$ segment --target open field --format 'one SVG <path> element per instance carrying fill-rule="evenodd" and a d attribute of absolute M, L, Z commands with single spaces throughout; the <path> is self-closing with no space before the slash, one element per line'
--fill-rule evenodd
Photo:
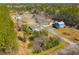
<path fill-rule="evenodd" d="M 67 27 L 58 29 L 50 27 L 48 27 L 55 31 L 60 35 L 64 37 L 69 39 L 70 40 L 74 42 L 78 42 L 79 40 L 79 30 L 72 28 Z"/>

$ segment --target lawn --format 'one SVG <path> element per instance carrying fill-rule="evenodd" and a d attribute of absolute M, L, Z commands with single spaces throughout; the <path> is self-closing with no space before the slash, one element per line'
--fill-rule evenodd
<path fill-rule="evenodd" d="M 55 31 L 62 36 L 69 39 L 70 40 L 74 42 L 78 42 L 79 40 L 79 30 L 73 28 L 65 27 L 67 28 L 57 29 L 54 28 Z"/>
<path fill-rule="evenodd" d="M 56 53 L 56 51 L 64 47 L 66 47 L 67 43 L 66 45 L 65 42 L 61 41 L 62 42 L 58 45 L 49 49 L 45 51 L 43 51 L 37 54 L 40 55 L 46 55 Z"/>

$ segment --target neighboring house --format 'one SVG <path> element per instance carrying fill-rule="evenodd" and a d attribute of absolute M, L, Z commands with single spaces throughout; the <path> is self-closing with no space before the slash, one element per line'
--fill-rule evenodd
<path fill-rule="evenodd" d="M 59 28 L 64 28 L 65 27 L 65 23 L 63 21 L 57 22 L 59 21 L 54 21 L 52 25 L 54 26 L 52 27 Z"/>

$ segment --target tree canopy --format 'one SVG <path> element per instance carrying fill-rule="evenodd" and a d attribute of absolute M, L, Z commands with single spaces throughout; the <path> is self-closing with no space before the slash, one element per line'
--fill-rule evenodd
<path fill-rule="evenodd" d="M 15 48 L 17 43 L 16 40 L 16 33 L 13 27 L 13 23 L 10 17 L 8 8 L 4 5 L 0 5 L 0 49 L 3 50 L 10 50 Z"/>

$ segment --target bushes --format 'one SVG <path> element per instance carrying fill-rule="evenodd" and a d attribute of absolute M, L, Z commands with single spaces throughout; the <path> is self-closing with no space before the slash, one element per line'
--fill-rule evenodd
<path fill-rule="evenodd" d="M 45 46 L 44 44 L 45 49 L 48 49 L 53 47 L 59 44 L 59 40 L 56 38 L 54 38 L 50 37 L 52 38 L 44 42 Z M 49 40 L 50 40 L 50 41 L 49 42 Z"/>
<path fill-rule="evenodd" d="M 32 33 L 33 37 L 39 37 L 40 36 L 40 32 L 38 31 L 33 31 Z"/>
<path fill-rule="evenodd" d="M 35 54 L 36 53 L 40 53 L 42 51 L 40 50 L 34 50 L 33 53 Z"/>
<path fill-rule="evenodd" d="M 28 39 L 31 34 L 31 32 L 28 26 L 26 25 L 22 25 L 22 29 L 24 32 L 24 36 L 25 40 L 27 37 Z"/>
<path fill-rule="evenodd" d="M 49 42 L 49 38 L 48 40 L 46 39 L 47 40 L 43 39 L 44 41 L 40 43 L 41 42 L 37 42 L 39 43 L 39 46 L 36 42 L 36 45 L 37 47 L 34 46 L 33 51 L 33 53 L 39 53 L 43 51 L 48 49 L 53 48 L 61 43 L 60 42 L 57 38 L 52 38 Z M 33 44 L 30 46 L 33 47 Z"/>
<path fill-rule="evenodd" d="M 26 25 L 22 25 L 23 32 L 24 30 L 26 34 L 29 35 L 31 34 L 29 27 Z"/>
<path fill-rule="evenodd" d="M 46 50 L 55 46 L 59 45 L 60 43 L 60 41 L 56 38 L 50 37 L 48 36 L 48 32 L 44 30 L 39 30 L 41 31 L 33 31 L 31 36 L 29 37 L 30 41 L 29 47 L 33 48 L 33 53 L 39 53 L 44 50 Z"/>
<path fill-rule="evenodd" d="M 9 15 L 9 11 L 8 8 L 4 5 L 0 5 L 0 49 L 5 51 L 6 50 L 11 50 L 15 48 L 16 48 L 17 44 L 16 39 L 16 32 L 14 30 L 13 25 L 13 21 L 12 23 L 11 19 Z"/>

